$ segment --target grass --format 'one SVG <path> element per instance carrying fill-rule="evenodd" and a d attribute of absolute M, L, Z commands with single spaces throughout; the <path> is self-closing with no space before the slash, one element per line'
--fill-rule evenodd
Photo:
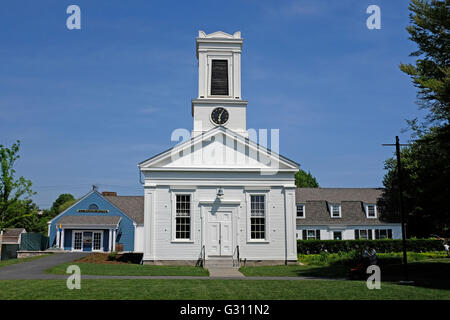
<path fill-rule="evenodd" d="M 354 262 L 346 257 L 342 260 L 337 259 L 335 254 L 329 254 L 327 258 L 319 255 L 311 255 L 305 258 L 302 254 L 300 258 L 305 265 L 273 266 L 249 267 L 241 267 L 240 270 L 245 276 L 294 276 L 317 277 L 347 277 L 350 269 Z M 450 263 L 450 259 L 445 257 L 445 254 L 437 253 L 408 253 L 408 268 L 409 278 L 415 281 L 415 287 L 421 287 L 450 290 Z M 398 281 L 403 279 L 403 267 L 401 261 L 401 253 L 377 254 L 379 264 L 381 271 L 381 278 L 382 282 L 391 281 Z M 325 258 L 328 261 L 324 262 Z"/>
<path fill-rule="evenodd" d="M 66 274 L 67 267 L 74 264 L 80 267 L 82 275 L 98 275 L 121 276 L 208 276 L 209 272 L 201 267 L 187 266 L 156 266 L 150 265 L 128 264 L 101 264 L 77 262 L 73 262 L 71 263 L 66 263 L 58 265 L 50 269 L 46 270 L 46 273 L 55 274 Z"/>
<path fill-rule="evenodd" d="M 17 259 L 13 259 L 5 260 L 0 261 L 0 268 L 3 267 L 20 263 L 25 262 L 27 262 L 39 259 L 50 255 L 48 254 L 44 254 L 46 255 L 35 256 Z"/>
<path fill-rule="evenodd" d="M 364 282 L 358 281 L 308 280 L 292 281 L 256 280 L 109 280 L 103 279 L 101 280 L 81 280 L 81 290 L 71 290 L 67 289 L 65 280 L 6 280 L 0 281 L 0 299 L 26 299 L 37 300 L 48 299 L 52 300 L 73 299 L 91 300 L 96 299 L 135 299 L 170 300 L 174 299 L 203 300 L 229 299 L 240 300 L 252 299 L 257 300 L 318 299 L 323 300 L 330 299 L 359 300 L 383 300 L 402 299 L 407 300 L 422 299 L 450 299 L 450 291 L 407 286 L 388 283 L 382 283 L 381 290 L 368 290 Z"/>

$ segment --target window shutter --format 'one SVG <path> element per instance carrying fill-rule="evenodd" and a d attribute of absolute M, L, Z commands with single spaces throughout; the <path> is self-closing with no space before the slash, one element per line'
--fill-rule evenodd
<path fill-rule="evenodd" d="M 355 240 L 359 239 L 359 230 L 357 229 L 355 229 Z"/>
<path fill-rule="evenodd" d="M 212 60 L 211 84 L 211 95 L 228 95 L 228 60 Z"/>
<path fill-rule="evenodd" d="M 369 229 L 367 230 L 368 234 L 368 239 L 371 240 L 372 240 L 372 229 Z"/>
<path fill-rule="evenodd" d="M 307 232 L 304 228 L 304 230 L 302 230 L 302 238 L 303 240 L 307 240 Z"/>
<path fill-rule="evenodd" d="M 377 228 L 375 231 L 375 239 L 380 239 L 380 236 L 379 231 Z"/>
<path fill-rule="evenodd" d="M 392 239 L 392 229 L 388 229 L 388 238 L 391 239 Z"/>
<path fill-rule="evenodd" d="M 320 240 L 320 230 L 316 230 L 316 239 L 319 240 Z"/>

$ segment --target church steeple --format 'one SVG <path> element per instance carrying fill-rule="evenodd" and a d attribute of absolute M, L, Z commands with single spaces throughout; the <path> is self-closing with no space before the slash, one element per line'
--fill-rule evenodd
<path fill-rule="evenodd" d="M 243 40 L 239 31 L 234 33 L 233 35 L 220 31 L 209 34 L 199 30 L 199 34 L 196 40 L 196 53 L 198 60 L 198 98 L 192 100 L 192 112 L 194 119 L 194 123 L 193 136 L 203 132 L 207 131 L 216 126 L 223 126 L 247 137 L 246 124 L 246 111 L 247 101 L 241 99 L 241 56 Z"/>

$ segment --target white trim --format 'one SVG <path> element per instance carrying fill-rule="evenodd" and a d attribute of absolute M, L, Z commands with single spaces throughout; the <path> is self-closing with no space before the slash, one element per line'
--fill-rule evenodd
<path fill-rule="evenodd" d="M 202 205 L 211 205 L 215 204 L 222 205 L 239 205 L 241 204 L 241 200 L 219 200 L 215 199 L 213 200 L 199 200 L 198 203 Z"/>
<path fill-rule="evenodd" d="M 72 230 L 72 238 L 71 251 L 82 252 L 83 250 L 83 230 Z M 75 233 L 81 233 L 81 249 L 75 249 L 74 242 L 75 244 Z"/>
<path fill-rule="evenodd" d="M 330 216 L 332 218 L 342 218 L 342 208 L 341 204 L 335 203 L 331 203 L 333 204 L 329 204 Z M 333 216 L 333 209 L 336 207 L 340 208 L 339 209 L 339 216 Z"/>
<path fill-rule="evenodd" d="M 246 195 L 246 206 L 247 210 L 246 219 L 247 223 L 246 224 L 246 232 L 247 234 L 246 239 L 247 243 L 270 243 L 270 233 L 269 208 L 268 201 L 269 191 L 251 192 L 253 191 L 245 191 Z M 251 195 L 264 195 L 264 206 L 265 206 L 264 214 L 265 234 L 264 232 L 265 238 L 263 239 L 252 239 L 251 236 Z"/>
<path fill-rule="evenodd" d="M 306 206 L 305 203 L 296 203 L 296 211 L 295 213 L 296 219 L 305 219 L 306 215 L 305 208 L 306 210 Z M 298 216 L 298 206 L 302 206 L 303 208 L 303 216 Z"/>
<path fill-rule="evenodd" d="M 86 251 L 89 252 L 105 252 L 104 247 L 104 242 L 103 244 L 104 238 L 104 230 L 92 229 L 73 229 L 72 232 L 71 251 L 78 252 L 83 252 L 84 232 L 91 232 L 92 234 L 92 242 L 91 251 Z M 100 246 L 100 250 L 94 250 L 94 234 L 96 233 L 100 233 L 101 235 Z M 80 250 L 76 250 L 74 246 L 75 242 L 75 233 L 81 233 L 81 248 Z"/>
<path fill-rule="evenodd" d="M 377 219 L 378 215 L 377 214 L 377 205 L 373 203 L 364 203 L 364 207 L 366 215 L 366 218 L 369 219 Z M 369 206 L 374 206 L 374 211 L 375 215 L 373 216 L 369 216 Z"/>
<path fill-rule="evenodd" d="M 149 167 L 159 162 L 172 157 L 172 155 L 191 147 L 194 144 L 208 139 L 217 133 L 220 132 L 229 137 L 249 147 L 249 149 L 253 150 L 248 152 L 259 152 L 270 158 L 271 158 L 291 168 L 285 169 L 277 168 L 277 172 L 298 172 L 299 164 L 258 144 L 227 128 L 222 126 L 218 126 L 200 135 L 198 135 L 163 152 L 138 164 L 138 168 L 142 171 L 175 171 L 179 170 L 186 171 L 206 171 L 210 170 L 221 171 L 260 171 L 262 168 L 237 169 L 239 168 L 234 169 L 230 168 L 226 169 L 220 168 L 161 168 L 154 167 L 149 169 Z M 269 170 L 274 168 L 267 168 L 264 170 Z"/>
<path fill-rule="evenodd" d="M 195 224 L 193 211 L 194 207 L 194 191 L 184 192 L 180 189 L 181 190 L 170 190 L 171 194 L 171 215 L 172 213 L 171 222 L 171 242 L 176 243 L 188 243 L 196 241 L 194 237 L 195 235 L 194 228 Z M 177 239 L 176 236 L 176 195 L 190 195 L 190 237 L 189 239 Z"/>
<path fill-rule="evenodd" d="M 233 54 L 230 52 L 219 52 L 212 54 L 207 54 L 207 80 L 206 78 L 207 84 L 207 98 L 212 98 L 216 97 L 220 99 L 232 98 L 234 96 L 234 92 L 232 75 L 232 62 Z M 212 67 L 212 60 L 227 60 L 227 64 L 228 90 L 228 95 L 211 95 Z"/>

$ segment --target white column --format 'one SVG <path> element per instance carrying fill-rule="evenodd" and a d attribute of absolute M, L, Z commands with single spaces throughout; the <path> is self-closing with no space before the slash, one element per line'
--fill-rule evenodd
<path fill-rule="evenodd" d="M 285 226 L 286 256 L 287 260 L 293 261 L 297 260 L 296 223 L 296 219 L 295 210 L 296 206 L 295 199 L 295 188 L 289 187 L 285 187 L 284 193 L 285 199 Z"/>
<path fill-rule="evenodd" d="M 62 228 L 61 236 L 60 241 L 60 248 L 64 249 L 64 228 Z"/>
<path fill-rule="evenodd" d="M 153 220 L 154 204 L 153 198 L 154 196 L 155 188 L 146 186 L 144 188 L 144 252 L 143 261 L 153 261 L 155 258 L 155 254 L 153 244 L 154 246 L 154 227 L 153 229 L 154 224 Z"/>
<path fill-rule="evenodd" d="M 116 233 L 116 229 L 113 230 L 113 234 L 112 241 L 113 251 L 115 251 Z"/>
<path fill-rule="evenodd" d="M 108 252 L 112 252 L 112 231 L 113 230 L 109 229 L 108 240 Z"/>
<path fill-rule="evenodd" d="M 56 247 L 59 248 L 60 248 L 60 235 L 59 228 L 57 227 L 56 242 Z"/>

